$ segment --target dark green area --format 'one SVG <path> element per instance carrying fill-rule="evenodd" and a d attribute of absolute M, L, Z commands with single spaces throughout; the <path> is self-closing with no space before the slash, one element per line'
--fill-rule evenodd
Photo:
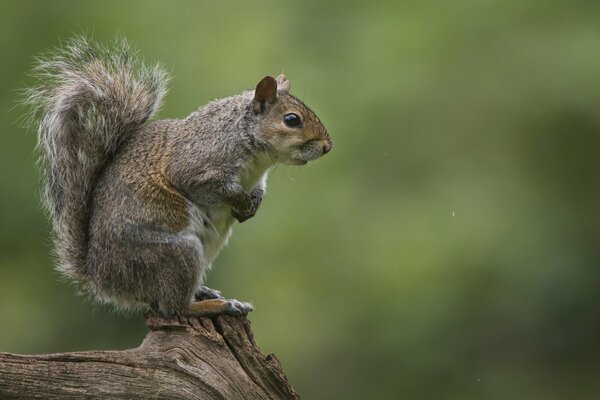
<path fill-rule="evenodd" d="M 336 143 L 332 153 L 307 167 L 278 167 L 271 175 L 268 194 L 256 218 L 236 227 L 229 245 L 216 262 L 208 284 L 235 298 L 253 301 L 256 310 L 251 316 L 257 340 L 265 352 L 276 352 L 296 389 L 307 399 L 600 399 L 600 112 L 600 3 L 589 1 L 407 1 L 403 2 L 59 1 L 13 1 L 0 2 L 0 351 L 33 352 L 126 348 L 138 345 L 146 331 L 140 316 L 126 318 L 84 301 L 53 272 L 47 222 L 39 206 L 39 187 L 34 155 L 35 133 L 18 127 L 17 89 L 34 82 L 27 74 L 33 57 L 75 33 L 86 32 L 107 43 L 120 31 L 151 61 L 160 60 L 174 75 L 161 117 L 182 117 L 206 102 L 253 86 L 264 75 L 285 72 L 292 82 L 292 92 L 306 101 L 321 117 Z"/>

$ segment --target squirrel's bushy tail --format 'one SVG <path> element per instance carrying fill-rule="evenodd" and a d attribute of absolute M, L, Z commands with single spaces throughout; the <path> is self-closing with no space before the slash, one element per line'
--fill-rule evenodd
<path fill-rule="evenodd" d="M 92 193 L 100 175 L 118 149 L 157 109 L 166 90 L 167 75 L 160 66 L 145 67 L 123 38 L 118 38 L 112 47 L 104 47 L 80 36 L 70 40 L 62 47 L 38 59 L 33 72 L 39 81 L 38 86 L 27 89 L 23 102 L 31 107 L 31 121 L 37 127 L 45 187 L 44 202 L 52 220 L 53 224 L 60 270 L 67 276 L 77 280 L 83 278 L 87 249 L 88 227 Z"/>

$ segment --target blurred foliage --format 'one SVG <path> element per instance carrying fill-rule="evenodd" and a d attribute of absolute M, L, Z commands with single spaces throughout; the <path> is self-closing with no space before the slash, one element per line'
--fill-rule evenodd
<path fill-rule="evenodd" d="M 138 345 L 146 332 L 141 316 L 123 317 L 83 300 L 53 272 L 48 223 L 40 209 L 34 132 L 27 132 L 15 123 L 24 110 L 14 107 L 18 89 L 33 82 L 27 74 L 33 57 L 75 33 L 86 32 L 103 42 L 122 32 L 151 61 L 160 60 L 175 75 L 160 117 L 182 117 L 206 102 L 253 86 L 262 76 L 286 71 L 294 92 L 318 112 L 334 139 L 334 152 L 306 167 L 277 167 L 270 176 L 269 193 L 257 217 L 236 228 L 230 244 L 217 260 L 207 283 L 231 297 L 253 301 L 256 309 L 251 317 L 257 340 L 265 352 L 276 352 L 293 384 L 305 398 L 346 399 L 434 398 L 439 399 L 594 399 L 600 397 L 600 211 L 600 113 L 600 3 L 591 1 L 514 0 L 488 1 L 321 2 L 97 1 L 9 1 L 0 2 L 0 285 L 0 351 L 35 352 L 126 348 Z"/>

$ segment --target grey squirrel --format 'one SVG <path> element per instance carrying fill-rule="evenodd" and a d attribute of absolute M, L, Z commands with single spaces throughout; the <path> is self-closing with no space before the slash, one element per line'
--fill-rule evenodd
<path fill-rule="evenodd" d="M 182 119 L 170 119 L 147 122 L 159 107 L 166 90 L 167 75 L 161 67 L 144 65 L 124 39 L 118 39 L 112 46 L 104 47 L 84 37 L 75 37 L 59 48 L 38 60 L 34 73 L 39 79 L 37 86 L 27 89 L 25 103 L 32 107 L 32 120 L 36 124 L 45 185 L 44 202 L 52 221 L 59 270 L 98 300 L 126 310 L 149 309 L 169 315 L 213 315 L 221 313 L 246 314 L 252 309 L 250 304 L 224 299 L 218 291 L 202 286 L 207 270 L 229 237 L 234 220 L 242 222 L 254 216 L 264 196 L 268 170 L 277 163 L 301 165 L 318 158 L 333 148 L 327 131 L 317 116 L 300 100 L 289 94 L 290 83 L 284 75 L 262 78 L 253 90 L 211 102 Z"/>

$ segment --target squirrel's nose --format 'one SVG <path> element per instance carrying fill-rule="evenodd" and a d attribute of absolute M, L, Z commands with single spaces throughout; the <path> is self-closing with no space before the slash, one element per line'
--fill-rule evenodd
<path fill-rule="evenodd" d="M 332 150 L 333 145 L 332 145 L 331 141 L 327 141 L 323 146 L 323 154 L 325 154 Z"/>

